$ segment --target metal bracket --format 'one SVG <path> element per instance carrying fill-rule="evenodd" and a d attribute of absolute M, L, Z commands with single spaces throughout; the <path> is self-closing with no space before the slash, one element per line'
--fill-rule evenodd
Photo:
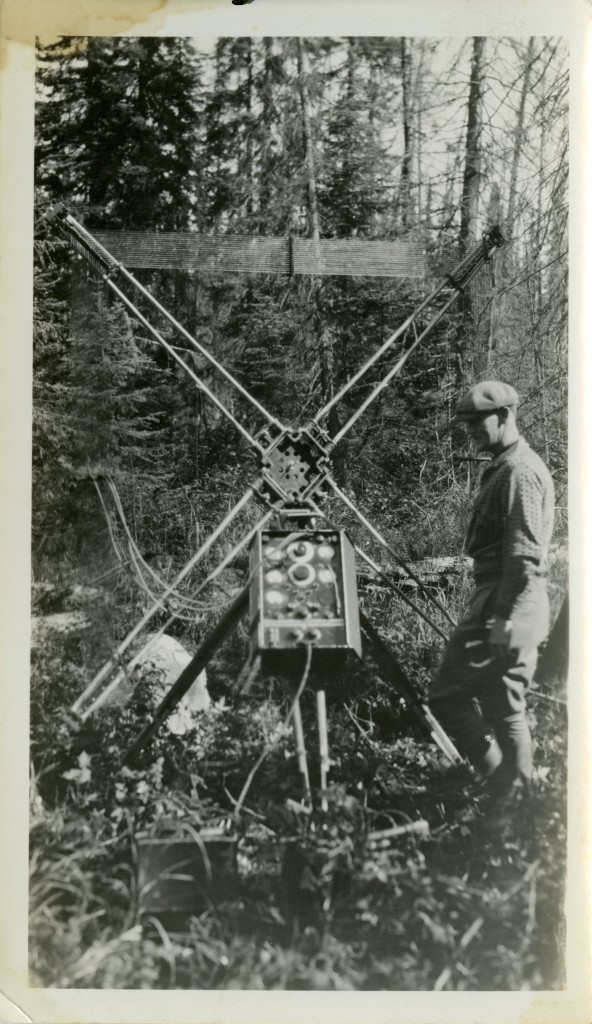
<path fill-rule="evenodd" d="M 329 450 L 325 440 L 326 434 L 314 424 L 292 430 L 286 429 L 270 440 L 261 457 L 261 484 L 257 492 L 275 507 L 299 506 L 308 499 L 318 494 L 327 478 L 329 466 Z M 267 430 L 264 435 L 257 435 L 265 442 L 265 437 L 270 438 Z"/>

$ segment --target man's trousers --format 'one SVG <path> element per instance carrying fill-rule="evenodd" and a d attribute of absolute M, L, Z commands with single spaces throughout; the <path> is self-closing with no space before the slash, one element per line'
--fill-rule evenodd
<path fill-rule="evenodd" d="M 532 773 L 532 744 L 526 713 L 526 695 L 532 681 L 537 662 L 538 646 L 546 636 L 549 624 L 549 609 L 545 580 L 533 579 L 514 613 L 510 648 L 503 657 L 493 654 L 488 642 L 489 627 L 495 603 L 497 582 L 478 584 L 472 593 L 469 608 L 451 636 L 438 672 L 430 688 L 429 701 L 431 709 L 464 755 L 485 775 L 495 774 L 496 785 L 502 792 L 520 778 L 527 785 Z"/>

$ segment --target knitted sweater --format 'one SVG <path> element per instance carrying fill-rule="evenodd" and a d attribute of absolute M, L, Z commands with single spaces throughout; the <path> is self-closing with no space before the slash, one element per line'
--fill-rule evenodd
<path fill-rule="evenodd" d="M 533 576 L 545 576 L 554 515 L 554 486 L 546 465 L 521 436 L 517 441 L 493 460 L 483 472 L 466 538 L 466 551 L 474 560 L 474 574 L 476 582 L 499 581 L 494 612 L 504 618 L 511 619 L 513 610 Z"/>

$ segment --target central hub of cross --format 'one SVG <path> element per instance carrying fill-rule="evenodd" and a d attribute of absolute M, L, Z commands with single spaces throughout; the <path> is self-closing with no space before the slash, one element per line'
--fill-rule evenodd
<path fill-rule="evenodd" d="M 326 477 L 328 469 L 328 447 L 329 439 L 315 424 L 293 430 L 286 429 L 273 439 L 267 430 L 258 437 L 267 445 L 262 455 L 261 467 L 262 487 L 264 494 L 268 501 L 277 506 L 296 505 L 317 493 Z"/>

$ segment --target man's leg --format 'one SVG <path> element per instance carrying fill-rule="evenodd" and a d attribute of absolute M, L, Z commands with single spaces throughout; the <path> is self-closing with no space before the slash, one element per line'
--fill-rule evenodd
<path fill-rule="evenodd" d="M 526 714 L 526 695 L 535 671 L 537 660 L 537 648 L 511 652 L 506 661 L 499 664 L 500 676 L 488 686 L 483 687 L 479 695 L 484 715 L 493 728 L 503 755 L 503 761 L 491 780 L 492 792 L 502 795 L 519 782 L 528 788 L 532 774 L 532 741 Z"/>
<path fill-rule="evenodd" d="M 460 696 L 456 699 L 450 696 L 441 698 L 435 697 L 430 699 L 430 706 L 435 716 L 452 739 L 459 750 L 473 765 L 481 775 L 488 777 L 495 773 L 502 762 L 503 754 L 495 733 L 491 730 L 472 701 L 464 699 Z"/>
<path fill-rule="evenodd" d="M 440 667 L 430 687 L 429 702 L 431 709 L 460 750 L 484 776 L 490 776 L 502 762 L 502 752 L 493 732 L 476 705 L 475 697 L 482 686 L 491 681 L 495 666 L 495 660 L 491 654 L 487 642 L 488 630 L 483 617 L 491 589 L 482 587 L 475 590 L 467 613 L 456 628 L 449 641 Z"/>

